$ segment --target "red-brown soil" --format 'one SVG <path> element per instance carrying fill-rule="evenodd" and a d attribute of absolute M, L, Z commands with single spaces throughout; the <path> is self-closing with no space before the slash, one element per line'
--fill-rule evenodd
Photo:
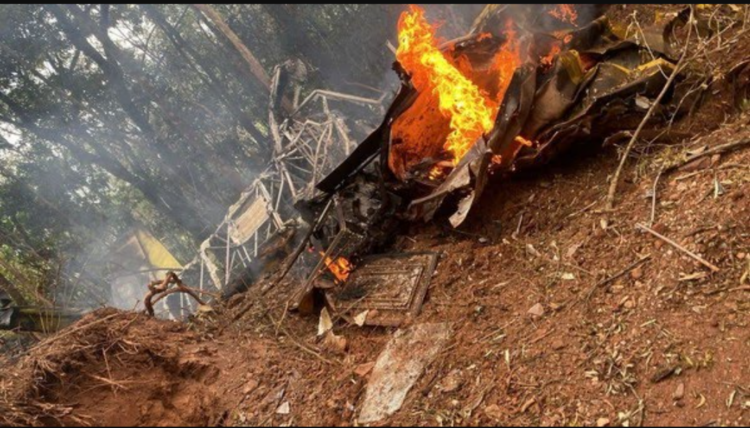
<path fill-rule="evenodd" d="M 415 385 L 401 410 L 384 423 L 398 425 L 748 425 L 750 412 L 750 148 L 745 148 L 659 175 L 660 166 L 693 150 L 750 138 L 750 118 L 723 97 L 729 87 L 717 85 L 714 95 L 689 118 L 675 124 L 675 129 L 690 135 L 668 142 L 642 143 L 624 171 L 614 212 L 604 211 L 608 180 L 618 166 L 618 151 L 614 148 L 580 150 L 536 171 L 509 179 L 495 177 L 465 225 L 455 231 L 439 222 L 413 226 L 394 243 L 394 250 L 429 250 L 443 253 L 418 322 L 451 322 L 454 337 Z M 112 316 L 110 320 L 39 347 L 2 371 L 2 387 L 6 394 L 0 421 L 7 423 L 133 425 L 354 425 L 369 375 L 360 373 L 363 364 L 373 363 L 395 330 L 337 323 L 333 330 L 348 341 L 345 353 L 326 347 L 316 335 L 318 319 L 285 312 L 286 299 L 298 283 L 285 283 L 263 296 L 253 289 L 210 319 L 186 325 L 153 320 L 140 315 L 107 311 L 91 314 L 73 329 Z M 652 228 L 719 267 L 715 274 L 670 245 L 635 228 L 651 222 L 654 183 L 658 175 Z M 240 320 L 222 328 L 247 302 L 257 302 Z M 748 50 L 732 50 L 728 67 L 741 61 Z M 649 259 L 613 280 L 596 287 L 647 255 Z M 536 304 L 544 308 L 541 317 L 528 314 Z M 288 402 L 289 414 L 277 414 L 277 409 Z"/>

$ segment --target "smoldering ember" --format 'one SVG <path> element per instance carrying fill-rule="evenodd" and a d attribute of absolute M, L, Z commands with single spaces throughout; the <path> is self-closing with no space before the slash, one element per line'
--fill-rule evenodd
<path fill-rule="evenodd" d="M 248 4 L 10 4 L 0 7 L 0 425 L 7 426 L 666 426 L 747 426 L 750 415 L 750 12 L 748 5 Z"/>

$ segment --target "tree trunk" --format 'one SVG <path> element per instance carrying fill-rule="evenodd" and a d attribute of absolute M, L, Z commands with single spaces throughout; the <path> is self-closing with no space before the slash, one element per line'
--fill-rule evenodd
<path fill-rule="evenodd" d="M 161 12 L 153 5 L 141 4 L 140 6 L 147 16 L 160 27 L 177 51 L 201 79 L 224 104 L 237 121 L 255 140 L 259 148 L 267 159 L 270 160 L 271 151 L 263 143 L 268 140 L 260 131 L 248 116 L 243 112 L 236 99 L 228 94 L 221 82 L 211 67 L 205 64 L 205 60 L 186 41 L 175 28 L 171 26 Z"/>
<path fill-rule="evenodd" d="M 250 75 L 257 80 L 266 90 L 270 95 L 270 89 L 271 79 L 261 64 L 257 59 L 228 25 L 224 21 L 218 12 L 210 4 L 193 4 L 194 7 L 210 20 L 219 31 L 234 47 L 240 54 L 247 64 Z M 281 105 L 286 111 L 291 112 L 293 108 L 290 101 L 285 97 Z"/>
<path fill-rule="evenodd" d="M 191 127 L 181 121 L 180 115 L 175 113 L 169 104 L 159 95 L 159 91 L 154 88 L 142 71 L 130 67 L 137 83 L 145 89 L 160 109 L 161 115 L 165 122 L 187 142 L 196 147 L 196 152 L 208 157 L 210 162 L 217 168 L 221 170 L 222 174 L 232 186 L 235 193 L 241 192 L 245 187 L 241 176 L 231 165 L 227 165 L 225 161 L 217 156 L 210 146 L 200 147 L 200 138 L 192 131 Z M 124 74 L 120 64 L 126 63 L 120 50 L 110 38 L 108 34 L 96 25 L 89 16 L 75 5 L 66 5 L 67 8 L 74 17 L 81 28 L 95 36 L 102 45 L 107 56 L 109 64 L 118 69 L 118 75 L 124 80 Z M 203 193 L 207 193 L 209 189 L 205 188 Z M 159 137 L 153 134 L 155 138 Z"/>
<path fill-rule="evenodd" d="M 0 98 L 21 120 L 13 124 L 31 133 L 39 138 L 68 149 L 79 162 L 94 164 L 99 166 L 117 178 L 132 185 L 141 192 L 148 201 L 158 210 L 181 226 L 197 240 L 203 238 L 208 226 L 202 221 L 199 213 L 185 198 L 167 191 L 162 183 L 155 183 L 133 174 L 114 157 L 103 156 L 99 153 L 93 154 L 85 150 L 67 139 L 58 132 L 42 128 L 33 123 L 20 106 L 0 91 Z"/>
<path fill-rule="evenodd" d="M 0 288 L 8 294 L 17 306 L 27 306 L 28 302 L 18 288 L 13 284 L 0 272 Z"/>

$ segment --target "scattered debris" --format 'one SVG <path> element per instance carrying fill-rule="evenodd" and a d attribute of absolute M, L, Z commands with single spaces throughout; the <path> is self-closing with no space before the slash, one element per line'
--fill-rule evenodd
<path fill-rule="evenodd" d="M 673 400 L 678 401 L 682 400 L 684 398 L 685 392 L 685 384 L 682 382 L 680 382 L 672 396 Z"/>
<path fill-rule="evenodd" d="M 448 393 L 453 392 L 460 388 L 463 385 L 462 372 L 460 369 L 454 369 L 445 377 L 439 382 L 438 386 L 439 390 L 444 393 Z"/>
<path fill-rule="evenodd" d="M 148 284 L 149 291 L 144 298 L 144 304 L 146 311 L 150 316 L 154 316 L 154 304 L 171 294 L 178 293 L 184 293 L 190 296 L 197 301 L 200 306 L 207 306 L 205 302 L 199 296 L 200 291 L 192 289 L 184 285 L 180 279 L 175 273 L 170 271 L 168 272 L 163 280 L 154 281 Z"/>
<path fill-rule="evenodd" d="M 358 376 L 362 378 L 364 378 L 371 372 L 375 365 L 375 362 L 371 362 L 367 363 L 361 364 L 354 369 L 354 373 Z"/>
<path fill-rule="evenodd" d="M 326 348 L 332 352 L 341 355 L 345 354 L 347 349 L 347 340 L 342 336 L 335 335 L 332 331 L 328 331 L 324 339 L 323 343 Z"/>
<path fill-rule="evenodd" d="M 420 311 L 436 266 L 438 258 L 437 253 L 406 253 L 371 256 L 363 259 L 351 276 L 343 285 L 326 291 L 326 295 L 342 315 L 351 312 L 358 313 L 355 323 L 365 325 L 398 326 L 407 319 L 416 317 Z"/>

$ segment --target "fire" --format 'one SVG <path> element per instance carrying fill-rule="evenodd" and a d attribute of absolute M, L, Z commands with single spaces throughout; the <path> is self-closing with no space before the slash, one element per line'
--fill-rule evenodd
<path fill-rule="evenodd" d="M 450 120 L 450 131 L 443 146 L 444 150 L 451 154 L 454 167 L 480 137 L 491 130 L 501 101 L 514 70 L 520 62 L 517 47 L 515 41 L 506 43 L 505 47 L 496 55 L 495 64 L 500 70 L 500 88 L 497 95 L 494 99 L 463 74 L 446 57 L 439 49 L 434 27 L 426 21 L 423 9 L 412 5 L 409 11 L 402 14 L 398 24 L 398 34 L 399 44 L 396 55 L 399 62 L 411 76 L 413 84 L 418 91 L 428 91 L 436 95 L 440 113 Z M 515 38 L 514 33 L 507 36 Z"/>
<path fill-rule="evenodd" d="M 553 43 L 549 53 L 541 58 L 540 63 L 547 67 L 551 66 L 555 58 L 561 51 L 561 47 L 559 43 Z"/>
<path fill-rule="evenodd" d="M 334 276 L 339 282 L 345 282 L 348 278 L 354 267 L 348 260 L 342 257 L 338 257 L 335 261 L 329 257 L 324 255 L 326 254 L 321 251 L 320 254 L 325 257 L 325 264 L 328 269 Z"/>
<path fill-rule="evenodd" d="M 578 14 L 573 4 L 558 4 L 556 7 L 548 12 L 550 15 L 559 20 L 573 25 L 577 25 Z"/>

